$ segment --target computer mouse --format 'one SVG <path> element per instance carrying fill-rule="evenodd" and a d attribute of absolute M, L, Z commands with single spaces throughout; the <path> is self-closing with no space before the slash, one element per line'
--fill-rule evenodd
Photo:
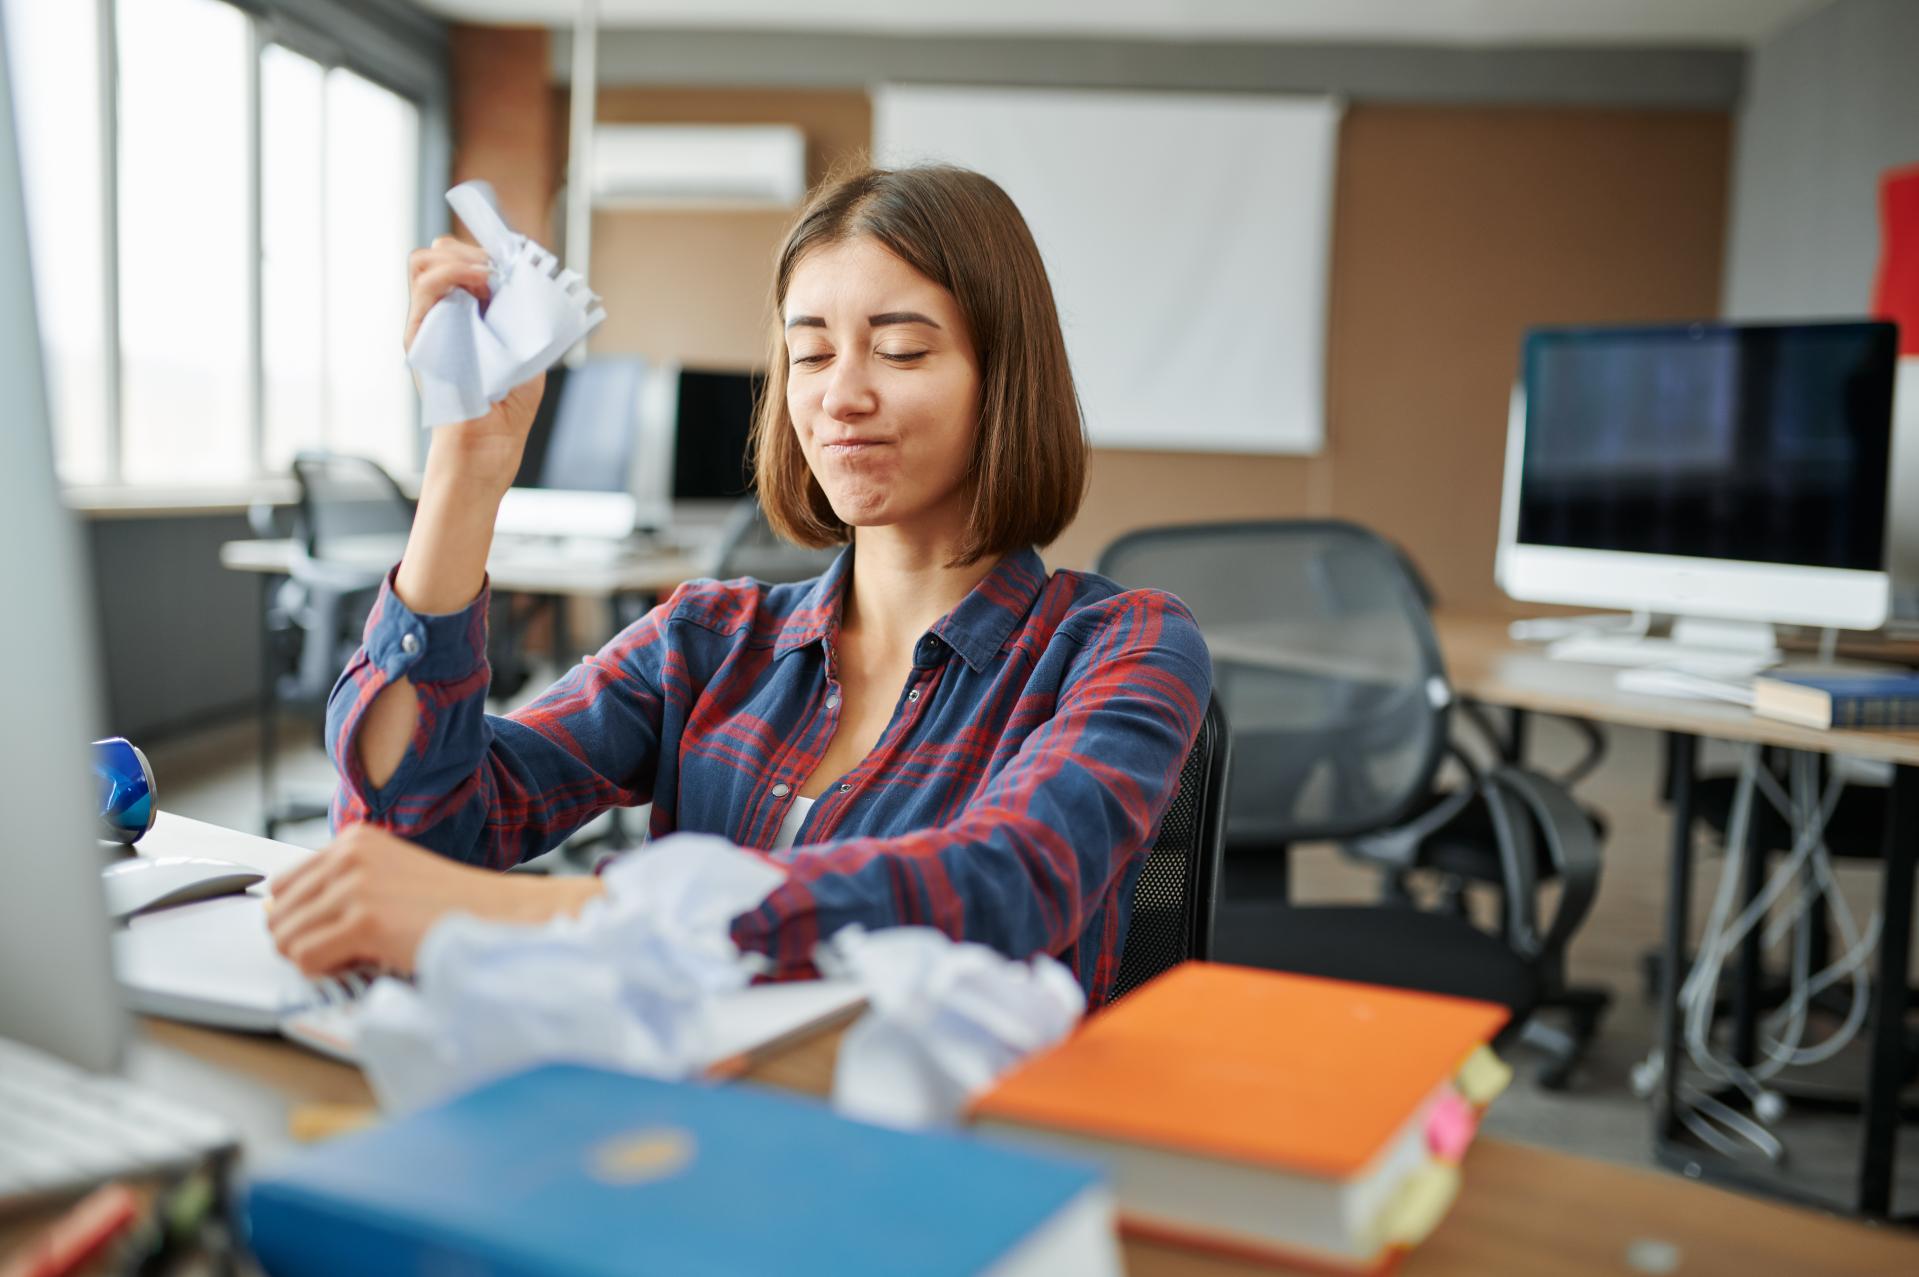
<path fill-rule="evenodd" d="M 235 862 L 195 857 L 138 857 L 114 863 L 101 871 L 109 915 L 118 920 L 143 911 L 244 891 L 266 877 L 259 871 Z"/>

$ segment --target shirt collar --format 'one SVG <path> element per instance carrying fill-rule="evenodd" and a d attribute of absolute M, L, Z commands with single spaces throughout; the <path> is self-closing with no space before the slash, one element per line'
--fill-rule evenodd
<path fill-rule="evenodd" d="M 1038 552 L 1029 547 L 1007 553 L 956 607 L 932 627 L 930 632 L 959 654 L 976 673 L 987 669 L 1012 633 L 1029 612 L 1048 576 Z M 838 634 L 843 588 L 851 570 L 853 551 L 851 545 L 840 553 L 825 573 L 817 579 L 782 628 L 774 647 L 777 656 Z"/>

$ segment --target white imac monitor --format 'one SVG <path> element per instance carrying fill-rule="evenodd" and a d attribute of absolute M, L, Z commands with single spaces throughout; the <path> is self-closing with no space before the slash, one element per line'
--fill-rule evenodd
<path fill-rule="evenodd" d="M 1874 630 L 1885 623 L 1889 606 L 1886 536 L 1895 327 L 1887 322 L 1537 329 L 1528 334 L 1511 408 L 1496 578 L 1515 600 L 1741 622 Z"/>

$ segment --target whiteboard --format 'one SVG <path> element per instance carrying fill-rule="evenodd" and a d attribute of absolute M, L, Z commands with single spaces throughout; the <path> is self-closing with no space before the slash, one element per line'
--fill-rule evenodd
<path fill-rule="evenodd" d="M 887 85 L 874 90 L 876 159 L 884 166 L 946 160 L 995 178 L 1024 213 L 1047 264 L 1093 444 L 1113 448 L 1281 453 L 1313 453 L 1323 444 L 1325 336 L 1333 184 L 1340 105 L 1331 98 Z"/>

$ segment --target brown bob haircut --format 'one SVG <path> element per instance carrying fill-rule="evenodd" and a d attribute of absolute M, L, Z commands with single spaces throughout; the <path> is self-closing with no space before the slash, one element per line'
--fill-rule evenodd
<path fill-rule="evenodd" d="M 864 167 L 829 179 L 814 192 L 779 249 L 774 280 L 766 381 L 757 410 L 753 440 L 753 477 L 771 528 L 797 544 L 819 549 L 851 540 L 851 528 L 838 518 L 804 458 L 786 402 L 788 364 L 782 321 L 790 280 L 799 262 L 812 250 L 867 235 L 955 297 L 972 337 L 981 371 L 980 418 L 965 483 L 971 494 L 971 515 L 953 567 L 1054 540 L 1076 515 L 1086 483 L 1086 436 L 1054 300 L 1041 256 L 1024 219 L 1006 193 L 989 178 L 964 168 L 940 165 L 887 170 Z"/>

